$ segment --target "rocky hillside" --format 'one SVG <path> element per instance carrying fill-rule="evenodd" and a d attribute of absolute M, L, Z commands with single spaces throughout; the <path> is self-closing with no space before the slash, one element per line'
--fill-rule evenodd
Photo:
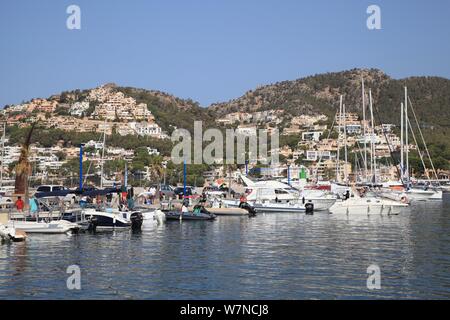
<path fill-rule="evenodd" d="M 214 125 L 214 111 L 200 107 L 199 103 L 189 99 L 182 99 L 170 94 L 160 91 L 143 89 L 131 87 L 120 87 L 113 83 L 104 85 L 114 91 L 121 92 L 127 97 L 131 97 L 135 99 L 137 104 L 141 103 L 145 103 L 154 116 L 157 124 L 170 134 L 174 128 L 181 128 L 193 130 L 193 124 L 194 120 L 202 120 L 205 128 Z M 86 101 L 91 89 L 81 91 L 77 90 L 64 92 L 59 95 L 55 95 L 49 98 L 49 100 L 55 100 L 61 103 L 72 103 L 76 101 Z M 93 111 L 95 104 L 91 103 L 91 112 Z"/>
<path fill-rule="evenodd" d="M 183 128 L 191 131 L 193 130 L 194 120 L 204 121 L 204 128 L 213 126 L 215 117 L 214 111 L 200 107 L 200 104 L 190 99 L 182 99 L 163 92 L 152 90 L 140 89 L 129 87 L 116 87 L 115 90 L 123 92 L 127 96 L 134 98 L 137 103 L 146 103 L 149 109 L 155 117 L 156 122 L 165 130 L 167 130 L 170 134 L 173 128 Z"/>
<path fill-rule="evenodd" d="M 422 126 L 427 127 L 435 127 L 450 128 L 450 80 L 436 77 L 416 77 L 398 80 L 390 77 L 378 69 L 355 69 L 347 71 L 316 75 L 292 81 L 285 81 L 261 87 L 247 92 L 241 97 L 228 102 L 215 104 L 209 107 L 217 114 L 221 115 L 238 111 L 250 112 L 272 109 L 282 109 L 286 112 L 293 115 L 322 113 L 332 115 L 337 111 L 339 103 L 339 96 L 343 94 L 347 110 L 361 113 L 361 77 L 364 77 L 366 90 L 372 89 L 374 103 L 382 121 L 398 123 L 400 119 L 399 113 L 400 103 L 403 98 L 403 85 L 409 86 L 409 95 L 415 107 Z"/>

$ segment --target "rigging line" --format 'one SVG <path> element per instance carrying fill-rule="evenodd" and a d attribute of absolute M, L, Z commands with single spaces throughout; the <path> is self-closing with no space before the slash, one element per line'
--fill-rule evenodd
<path fill-rule="evenodd" d="M 400 178 L 400 180 L 402 176 L 398 164 L 397 166 L 397 162 L 394 156 L 391 144 L 383 127 L 382 127 L 382 131 L 388 145 L 390 156 L 394 164 L 396 164 L 395 166 L 397 173 Z M 373 109 L 374 109 L 377 119 L 381 126 L 382 126 L 382 122 L 381 119 L 378 109 L 377 105 L 375 104 Z"/>
<path fill-rule="evenodd" d="M 434 166 L 434 164 L 431 157 L 421 129 L 414 109 L 413 106 L 412 102 L 409 96 L 408 95 L 408 100 L 410 104 L 411 109 L 415 119 L 417 127 L 419 132 L 429 159 L 432 167 L 433 173 L 435 174 L 437 181 L 438 179 L 438 185 L 439 183 L 440 185 L 438 176 Z"/>
<path fill-rule="evenodd" d="M 86 173 L 84 178 L 83 185 L 85 185 L 87 181 L 88 176 L 93 162 L 92 160 L 89 160 L 89 165 Z M 102 139 L 102 135 L 104 134 L 101 134 L 97 142 L 98 144 Z"/>
<path fill-rule="evenodd" d="M 336 111 L 331 127 L 328 133 L 327 140 L 330 138 L 331 134 L 333 131 L 336 121 L 336 117 L 338 113 L 338 111 Z M 316 184 L 318 181 L 318 168 L 320 163 L 321 163 L 323 156 L 323 155 L 324 154 L 320 153 L 319 161 L 318 161 L 316 169 Z"/>
<path fill-rule="evenodd" d="M 409 125 L 410 130 L 411 128 L 412 135 L 417 147 L 417 150 L 423 166 L 424 167 L 424 171 L 426 175 L 428 180 L 430 181 L 430 179 L 429 175 L 427 171 L 427 168 L 423 159 L 423 157 L 421 153 L 419 145 L 418 145 L 416 137 L 414 132 L 410 120 L 409 122 L 409 118 L 406 118 L 407 122 Z"/>
<path fill-rule="evenodd" d="M 361 146 L 358 140 L 356 140 L 357 148 L 358 146 L 358 151 L 360 154 L 362 161 L 363 165 L 364 163 L 365 165 L 364 156 L 361 150 Z M 359 158 L 358 161 L 359 166 L 360 164 L 361 172 L 363 168 L 361 164 L 360 163 Z M 355 151 L 355 156 L 357 156 L 357 152 L 355 150 L 354 153 Z M 355 180 L 356 182 L 356 178 L 355 176 Z"/>

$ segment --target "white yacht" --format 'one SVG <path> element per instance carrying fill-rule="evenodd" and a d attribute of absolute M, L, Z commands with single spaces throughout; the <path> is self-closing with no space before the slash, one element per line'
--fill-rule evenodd
<path fill-rule="evenodd" d="M 400 182 L 394 182 L 394 183 L 383 184 L 384 189 L 382 192 L 383 196 L 393 199 L 401 199 L 405 198 L 407 202 L 422 201 L 443 200 L 443 190 L 438 188 L 414 187 L 406 190 Z"/>
<path fill-rule="evenodd" d="M 441 190 L 426 189 L 420 188 L 412 188 L 410 189 L 405 191 L 404 193 L 409 200 L 414 201 L 421 201 L 438 200 L 442 200 L 443 196 L 443 191 Z"/>
<path fill-rule="evenodd" d="M 369 195 L 362 197 L 355 195 L 344 201 L 337 202 L 329 209 L 330 213 L 338 215 L 360 215 L 364 216 L 377 215 L 397 215 L 401 213 L 404 209 L 408 208 L 409 204 L 389 199 L 379 197 L 369 194 Z"/>
<path fill-rule="evenodd" d="M 315 211 L 322 211 L 327 210 L 336 202 L 337 198 L 335 195 L 327 193 L 321 190 L 306 190 L 300 191 L 287 184 L 273 180 L 254 182 L 246 177 L 242 176 L 241 177 L 248 189 L 247 201 L 256 208 L 261 204 L 270 202 L 277 203 L 276 207 L 282 208 L 282 204 L 286 204 L 286 210 L 290 210 L 297 205 L 298 210 L 307 203 L 313 203 Z M 239 201 L 235 201 L 234 206 L 238 205 Z"/>

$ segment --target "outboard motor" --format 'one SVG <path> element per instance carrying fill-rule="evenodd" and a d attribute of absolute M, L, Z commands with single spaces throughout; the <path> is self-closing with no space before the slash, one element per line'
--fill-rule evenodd
<path fill-rule="evenodd" d="M 143 216 L 141 212 L 136 212 L 132 214 L 130 218 L 131 222 L 131 227 L 133 231 L 137 231 L 142 229 L 141 228 L 143 223 Z"/>
<path fill-rule="evenodd" d="M 95 233 L 96 232 L 97 224 L 98 226 L 98 221 L 96 217 L 92 217 L 92 215 L 89 220 L 88 231 L 90 231 Z"/>
<path fill-rule="evenodd" d="M 305 213 L 308 215 L 312 215 L 314 211 L 314 204 L 310 202 L 309 202 L 305 204 Z"/>
<path fill-rule="evenodd" d="M 246 210 L 249 214 L 249 216 L 256 216 L 256 214 L 257 212 L 255 208 L 246 202 L 242 203 L 240 203 L 239 208 Z"/>

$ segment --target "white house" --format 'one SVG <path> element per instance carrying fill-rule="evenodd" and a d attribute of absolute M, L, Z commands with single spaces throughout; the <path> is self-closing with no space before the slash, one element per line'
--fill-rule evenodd
<path fill-rule="evenodd" d="M 306 153 L 306 161 L 317 161 L 320 159 L 324 160 L 322 161 L 331 160 L 332 155 L 330 151 L 324 151 L 308 150 Z"/>
<path fill-rule="evenodd" d="M 162 131 L 161 127 L 157 124 L 153 122 L 130 122 L 129 125 L 136 133 L 137 134 L 141 136 L 153 136 L 159 138 L 161 137 Z"/>
<path fill-rule="evenodd" d="M 70 106 L 69 112 L 72 116 L 76 116 L 81 117 L 85 111 L 87 111 L 89 108 L 89 102 L 85 101 L 87 102 L 76 102 Z"/>
<path fill-rule="evenodd" d="M 323 135 L 323 131 L 311 131 L 309 132 L 303 132 L 302 135 L 302 140 L 305 141 L 319 141 L 321 136 Z"/>

